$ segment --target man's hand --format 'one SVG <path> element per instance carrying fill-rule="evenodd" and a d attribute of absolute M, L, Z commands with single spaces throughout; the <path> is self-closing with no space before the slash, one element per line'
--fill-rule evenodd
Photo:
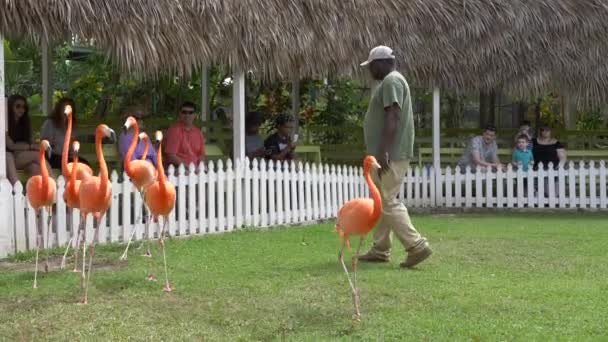
<path fill-rule="evenodd" d="M 380 179 L 384 173 L 388 171 L 389 167 L 389 160 L 388 153 L 384 153 L 383 155 L 384 156 L 379 158 L 378 163 L 379 163 L 381 168 L 378 171 L 378 175 Z"/>

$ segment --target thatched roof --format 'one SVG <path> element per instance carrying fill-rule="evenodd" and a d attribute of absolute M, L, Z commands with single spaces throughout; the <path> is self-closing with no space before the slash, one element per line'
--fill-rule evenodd
<path fill-rule="evenodd" d="M 409 77 L 455 89 L 467 90 L 500 87 L 513 94 L 524 95 L 556 88 L 579 96 L 579 100 L 589 104 L 608 103 L 608 70 L 604 62 L 608 46 L 604 41 L 608 33 L 608 0 L 262 0 L 52 0 L 0 0 L 0 30 L 7 35 L 30 35 L 47 38 L 62 38 L 69 32 L 90 39 L 124 70 L 143 75 L 154 75 L 165 71 L 187 75 L 204 63 L 222 63 L 235 68 L 252 69 L 265 79 L 327 75 L 357 71 L 359 63 L 366 58 L 370 48 L 379 44 L 390 45 L 397 53 L 401 67 Z"/>

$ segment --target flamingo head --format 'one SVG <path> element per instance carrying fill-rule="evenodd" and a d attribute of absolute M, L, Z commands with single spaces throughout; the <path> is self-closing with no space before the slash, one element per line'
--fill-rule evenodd
<path fill-rule="evenodd" d="M 46 155 L 47 159 L 50 159 L 51 157 L 52 149 L 50 144 L 48 140 L 41 140 L 40 145 L 42 151 L 43 149 Z"/>
<path fill-rule="evenodd" d="M 163 138 L 163 134 L 162 131 L 158 130 L 155 133 L 155 137 L 157 142 L 161 142 Z"/>
<path fill-rule="evenodd" d="M 79 141 L 75 140 L 72 144 L 72 148 L 75 153 L 78 153 L 80 148 L 80 144 Z"/>
<path fill-rule="evenodd" d="M 130 129 L 130 127 L 131 127 L 137 124 L 137 120 L 133 116 L 129 116 L 126 120 L 123 126 L 123 129 L 126 131 Z"/>
<path fill-rule="evenodd" d="M 97 126 L 96 130 L 96 134 L 98 134 L 104 137 L 106 137 L 110 139 L 112 143 L 116 143 L 116 135 L 115 131 L 104 124 L 101 124 Z"/>
<path fill-rule="evenodd" d="M 67 116 L 71 116 L 73 112 L 73 109 L 71 105 L 66 105 L 64 110 L 64 114 Z"/>
<path fill-rule="evenodd" d="M 148 135 L 144 132 L 141 132 L 138 136 L 140 140 L 147 140 L 149 139 Z"/>
<path fill-rule="evenodd" d="M 364 169 L 368 170 L 375 169 L 380 169 L 381 167 L 374 156 L 369 155 L 367 156 L 366 156 L 363 163 Z"/>

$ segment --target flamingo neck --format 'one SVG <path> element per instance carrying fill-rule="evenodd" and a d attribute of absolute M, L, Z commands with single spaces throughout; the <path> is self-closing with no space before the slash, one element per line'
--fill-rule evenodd
<path fill-rule="evenodd" d="M 141 160 L 146 160 L 147 155 L 149 150 L 149 139 L 145 139 L 145 143 L 144 150 L 142 155 Z"/>
<path fill-rule="evenodd" d="M 69 180 L 69 183 L 70 191 L 75 191 L 76 185 L 75 185 L 77 178 L 76 176 L 77 172 L 73 171 L 75 172 L 71 172 Z M 78 158 L 77 153 L 75 153 L 73 159 L 73 168 L 74 166 L 75 168 L 78 163 Z"/>
<path fill-rule="evenodd" d="M 371 224 L 375 225 L 379 218 L 381 214 L 382 210 L 382 202 L 379 190 L 371 178 L 370 169 L 366 168 L 364 171 L 364 177 L 368 186 L 370 190 L 370 194 L 373 201 L 373 210 L 371 220 Z"/>
<path fill-rule="evenodd" d="M 161 142 L 158 149 L 157 154 L 157 168 L 159 187 L 160 191 L 165 192 L 166 190 L 166 179 L 164 171 L 163 163 L 162 158 L 162 142 Z"/>
<path fill-rule="evenodd" d="M 130 162 L 138 141 L 139 129 L 137 122 L 135 121 L 134 125 L 133 126 L 133 133 L 132 140 L 124 160 L 124 168 L 130 176 L 131 173 Z"/>
<path fill-rule="evenodd" d="M 67 115 L 67 126 L 64 141 L 61 160 L 62 172 L 64 178 L 70 177 L 69 171 L 67 167 L 68 161 L 69 146 L 69 142 L 71 138 L 72 126 L 72 114 Z M 72 173 L 76 173 L 76 164 L 74 164 L 72 168 Z"/>
<path fill-rule="evenodd" d="M 45 152 L 45 148 L 41 144 L 39 152 L 39 165 L 40 163 L 42 182 L 41 180 L 42 193 L 45 194 L 48 192 L 49 184 L 49 180 L 48 182 L 49 175 L 48 171 L 46 167 Z"/>
<path fill-rule="evenodd" d="M 98 161 L 100 168 L 100 178 L 101 182 L 100 187 L 100 192 L 104 197 L 107 190 L 109 180 L 108 175 L 108 171 L 103 152 L 101 143 L 103 138 L 103 133 L 97 132 L 95 140 L 96 153 Z"/>

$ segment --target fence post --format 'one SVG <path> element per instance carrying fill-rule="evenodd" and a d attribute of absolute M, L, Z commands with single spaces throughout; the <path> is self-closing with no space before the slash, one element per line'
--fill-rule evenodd
<path fill-rule="evenodd" d="M 435 192 L 434 201 L 430 204 L 436 207 L 442 203 L 443 193 L 441 183 L 441 179 L 442 173 L 440 161 L 440 91 L 438 86 L 434 86 L 433 91 L 433 127 L 432 131 L 433 141 L 432 147 L 433 151 L 433 167 L 435 171 L 433 181 L 435 185 Z"/>
<path fill-rule="evenodd" d="M 13 222 L 14 222 L 12 186 L 7 178 L 0 178 L 0 212 L 6 214 L 5 219 L 0 220 L 0 259 L 14 252 L 14 236 L 13 232 L 14 226 Z"/>

